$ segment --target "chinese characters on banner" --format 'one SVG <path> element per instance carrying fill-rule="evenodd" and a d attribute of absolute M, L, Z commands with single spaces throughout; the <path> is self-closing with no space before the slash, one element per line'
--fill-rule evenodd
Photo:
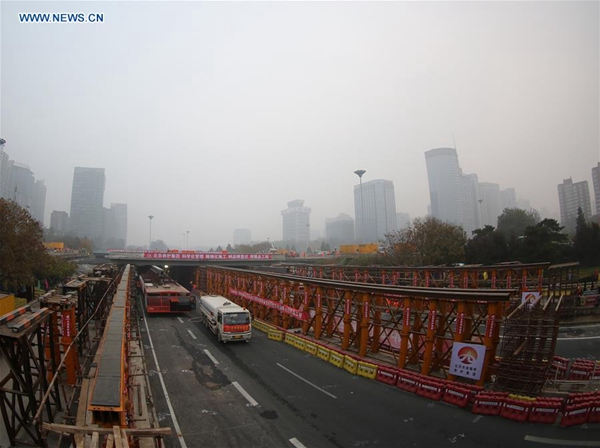
<path fill-rule="evenodd" d="M 479 380 L 483 370 L 483 365 L 486 349 L 484 345 L 468 343 L 454 342 L 449 373 L 454 375 L 472 379 Z"/>
<path fill-rule="evenodd" d="M 233 254 L 211 253 L 174 253 L 154 251 L 147 251 L 143 253 L 143 258 L 169 260 L 268 260 L 272 259 L 272 254 Z"/>

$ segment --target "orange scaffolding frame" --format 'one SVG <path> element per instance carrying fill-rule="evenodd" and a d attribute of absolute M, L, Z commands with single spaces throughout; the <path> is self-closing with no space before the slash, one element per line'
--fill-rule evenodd
<path fill-rule="evenodd" d="M 441 376 L 453 380 L 449 370 L 453 342 L 469 342 L 484 344 L 486 348 L 483 375 L 478 382 L 479 386 L 489 377 L 490 367 L 495 358 L 504 308 L 517 290 L 507 289 L 490 289 L 426 288 L 418 286 L 377 285 L 372 283 L 343 281 L 219 267 L 202 267 L 197 272 L 197 283 L 205 274 L 208 293 L 222 295 L 251 310 L 254 317 L 271 323 L 285 330 L 294 329 L 343 351 L 356 352 L 359 357 L 369 357 L 403 368 L 418 370 L 421 374 Z"/>

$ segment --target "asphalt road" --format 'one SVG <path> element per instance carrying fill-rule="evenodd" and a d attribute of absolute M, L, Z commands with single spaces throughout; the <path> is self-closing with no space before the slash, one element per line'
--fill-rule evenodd
<path fill-rule="evenodd" d="M 272 341 L 256 329 L 250 342 L 219 344 L 215 336 L 196 320 L 197 311 L 187 316 L 152 316 L 145 319 L 149 331 L 144 331 L 144 341 L 153 394 L 162 427 L 170 425 L 176 434 L 165 439 L 165 446 L 175 448 L 278 447 L 312 448 L 369 447 L 432 447 L 449 446 L 472 447 L 538 447 L 548 444 L 556 446 L 600 446 L 600 425 L 586 425 L 570 428 L 515 422 L 498 417 L 480 416 L 444 403 L 431 401 L 375 381 L 356 376 L 282 342 Z M 588 348 L 584 339 L 581 353 L 600 352 L 599 339 L 588 339 L 593 344 Z M 569 340 L 559 340 L 560 353 L 575 352 Z M 155 364 L 153 351 L 156 355 L 160 369 Z M 149 332 L 153 346 L 147 338 Z"/>

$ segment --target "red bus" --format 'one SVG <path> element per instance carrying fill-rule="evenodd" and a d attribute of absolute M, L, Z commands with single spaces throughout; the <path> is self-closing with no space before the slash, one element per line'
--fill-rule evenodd
<path fill-rule="evenodd" d="M 196 309 L 196 299 L 192 296 L 188 290 L 170 278 L 164 270 L 157 266 L 152 266 L 149 270 L 139 276 L 141 290 L 143 295 L 144 305 L 147 313 L 177 313 L 190 311 Z"/>

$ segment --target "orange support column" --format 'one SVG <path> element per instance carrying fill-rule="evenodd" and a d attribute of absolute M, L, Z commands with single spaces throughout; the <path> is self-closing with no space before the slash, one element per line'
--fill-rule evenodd
<path fill-rule="evenodd" d="M 466 322 L 466 305 L 464 301 L 458 303 L 457 309 L 457 313 L 455 323 L 455 329 L 453 342 L 463 342 L 465 333 Z M 448 374 L 447 380 L 454 381 L 456 378 L 456 376 L 452 374 Z"/>
<path fill-rule="evenodd" d="M 488 306 L 488 317 L 486 323 L 484 343 L 486 350 L 482 374 L 477 383 L 478 386 L 483 386 L 490 374 L 490 365 L 494 362 L 496 349 L 499 339 L 499 331 L 500 327 L 499 323 L 502 319 L 502 303 L 490 303 Z"/>
<path fill-rule="evenodd" d="M 408 348 L 411 326 L 411 299 L 405 296 L 403 306 L 403 324 L 401 332 L 400 354 L 399 355 L 398 366 L 400 369 L 404 368 L 407 360 L 408 352 Z"/>
<path fill-rule="evenodd" d="M 315 323 L 314 336 L 316 340 L 320 339 L 322 331 L 322 323 L 323 319 L 322 312 L 322 288 L 318 286 L 316 290 L 315 301 Z"/>
<path fill-rule="evenodd" d="M 426 375 L 430 373 L 432 357 L 434 345 L 435 336 L 437 328 L 437 300 L 430 299 L 429 302 L 429 307 L 425 345 L 425 351 L 421 370 L 421 374 Z"/>
<path fill-rule="evenodd" d="M 344 294 L 344 304 L 343 329 L 342 350 L 347 350 L 350 344 L 351 324 L 352 307 L 352 303 L 351 292 L 347 289 Z"/>
<path fill-rule="evenodd" d="M 286 307 L 290 306 L 289 295 L 290 289 L 290 285 L 287 283 L 283 283 L 282 288 L 282 292 L 283 296 L 282 300 L 285 307 Z M 283 325 L 282 323 L 283 328 L 287 330 L 289 328 L 291 319 L 289 314 L 285 313 L 283 315 Z"/>
<path fill-rule="evenodd" d="M 73 340 L 73 338 L 76 334 L 76 324 L 75 307 L 71 307 L 68 309 L 62 310 L 61 314 L 62 334 L 61 342 L 62 346 L 62 353 L 66 353 L 67 349 Z M 68 384 L 75 385 L 77 381 L 77 373 L 79 369 L 79 363 L 77 355 L 77 350 L 72 349 L 65 357 L 65 368 L 67 375 L 67 380 Z"/>
<path fill-rule="evenodd" d="M 366 356 L 369 336 L 368 332 L 370 316 L 370 296 L 367 292 L 362 295 L 362 316 L 360 322 L 360 335 L 359 356 L 363 357 Z"/>
<path fill-rule="evenodd" d="M 379 348 L 381 331 L 381 309 L 383 305 L 383 296 L 377 295 L 374 299 L 376 305 L 375 310 L 373 314 L 373 334 L 371 344 L 371 353 L 377 353 Z"/>
<path fill-rule="evenodd" d="M 310 303 L 308 287 L 305 284 L 304 289 L 302 294 L 303 306 L 303 310 L 308 313 L 309 307 L 309 301 Z M 311 322 L 309 317 L 307 320 L 303 321 L 302 326 L 302 334 L 307 335 L 310 328 Z"/>

